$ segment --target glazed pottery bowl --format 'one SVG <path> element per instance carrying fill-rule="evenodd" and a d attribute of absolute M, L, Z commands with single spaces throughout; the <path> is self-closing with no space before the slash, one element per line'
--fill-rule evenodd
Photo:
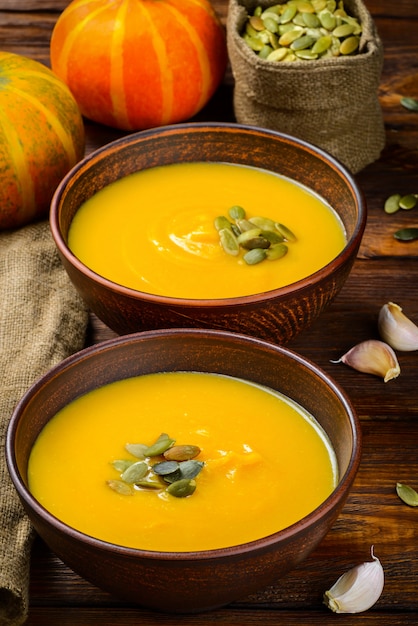
<path fill-rule="evenodd" d="M 108 326 L 120 335 L 150 329 L 181 327 L 215 328 L 252 335 L 284 345 L 310 325 L 329 304 L 340 290 L 348 276 L 357 254 L 366 223 L 366 210 L 362 194 L 351 174 L 338 162 L 326 153 L 303 141 L 272 131 L 232 124 L 195 124 L 191 123 L 149 130 L 126 136 L 101 148 L 82 161 L 63 179 L 52 201 L 50 217 L 51 229 L 59 254 L 71 280 L 91 310 Z M 122 286 L 100 276 L 77 259 L 68 247 L 68 234 L 73 218 L 82 204 L 105 186 L 136 171 L 167 164 L 198 161 L 223 162 L 251 166 L 280 174 L 305 186 L 321 197 L 336 211 L 346 230 L 347 242 L 341 253 L 324 267 L 307 277 L 288 286 L 247 296 L 215 299 L 191 299 L 154 295 Z"/>
<path fill-rule="evenodd" d="M 307 557 L 332 526 L 343 506 L 358 469 L 361 453 L 361 439 L 359 422 L 349 400 L 339 386 L 315 365 L 287 348 L 237 333 L 198 329 L 169 329 L 142 332 L 115 338 L 85 349 L 62 362 L 41 378 L 26 394 L 15 409 L 8 428 L 6 449 L 9 472 L 26 511 L 37 532 L 49 546 L 69 567 L 94 584 L 125 600 L 154 609 L 169 612 L 197 612 L 228 604 L 273 583 Z M 222 374 L 254 382 L 280 392 L 297 402 L 314 416 L 326 433 L 335 452 L 339 473 L 338 483 L 329 497 L 312 512 L 287 528 L 260 539 L 231 547 L 191 552 L 162 552 L 128 548 L 99 540 L 73 529 L 52 515 L 32 496 L 28 486 L 28 459 L 35 441 L 41 430 L 60 409 L 82 394 L 114 381 L 151 373 L 173 371 L 195 371 Z"/>

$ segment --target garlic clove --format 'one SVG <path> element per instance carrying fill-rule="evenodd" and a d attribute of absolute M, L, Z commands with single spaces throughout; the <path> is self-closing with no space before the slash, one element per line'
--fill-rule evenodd
<path fill-rule="evenodd" d="M 384 586 L 384 570 L 378 558 L 374 556 L 372 545 L 371 551 L 372 561 L 363 563 L 354 567 L 341 576 L 329 590 L 324 593 L 324 604 L 335 613 L 357 613 L 365 611 L 372 607 L 380 597 Z"/>
<path fill-rule="evenodd" d="M 381 338 L 393 348 L 400 351 L 413 351 L 418 349 L 418 326 L 413 323 L 402 311 L 401 307 L 395 303 L 389 302 L 381 307 L 378 317 L 378 327 Z"/>
<path fill-rule="evenodd" d="M 352 348 L 339 359 L 331 362 L 337 363 L 341 362 L 361 372 L 372 374 L 382 377 L 386 383 L 400 375 L 400 367 L 395 353 L 391 346 L 379 340 L 366 340 L 356 345 Z"/>

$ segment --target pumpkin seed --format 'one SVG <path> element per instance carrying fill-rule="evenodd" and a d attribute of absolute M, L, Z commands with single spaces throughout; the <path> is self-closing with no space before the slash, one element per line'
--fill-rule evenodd
<path fill-rule="evenodd" d="M 275 226 L 279 233 L 283 236 L 286 241 L 291 242 L 296 242 L 297 238 L 295 234 L 286 226 L 285 225 L 280 223 L 276 223 Z"/>
<path fill-rule="evenodd" d="M 262 49 L 259 52 L 258 56 L 262 59 L 267 59 L 272 52 L 274 51 L 272 47 L 268 45 L 264 45 Z"/>
<path fill-rule="evenodd" d="M 266 11 L 274 13 L 280 16 L 282 12 L 282 6 L 278 4 L 276 4 L 271 6 L 266 9 Z"/>
<path fill-rule="evenodd" d="M 346 16 L 344 19 L 345 23 L 351 24 L 353 26 L 353 30 L 352 34 L 360 35 L 362 31 L 361 25 L 360 24 L 357 19 L 350 16 Z"/>
<path fill-rule="evenodd" d="M 349 55 L 352 54 L 358 49 L 360 40 L 358 36 L 354 35 L 349 37 L 342 42 L 340 46 L 340 50 L 341 54 L 345 55 Z"/>
<path fill-rule="evenodd" d="M 139 461 L 132 464 L 123 472 L 121 476 L 121 480 L 129 484 L 133 484 L 145 477 L 149 470 L 147 463 L 143 461 Z"/>
<path fill-rule="evenodd" d="M 244 219 L 246 215 L 245 209 L 241 206 L 237 205 L 233 205 L 229 210 L 228 213 L 231 219 L 235 220 Z"/>
<path fill-rule="evenodd" d="M 409 194 L 400 198 L 399 202 L 399 206 L 401 209 L 408 210 L 412 209 L 416 206 L 417 202 L 417 197 L 413 194 Z"/>
<path fill-rule="evenodd" d="M 331 39 L 332 39 L 330 49 L 329 49 L 332 56 L 335 57 L 340 56 L 341 52 L 340 53 L 340 48 L 341 44 L 339 39 L 335 37 L 332 36 Z"/>
<path fill-rule="evenodd" d="M 312 53 L 319 55 L 323 54 L 325 52 L 330 48 L 332 41 L 332 39 L 330 35 L 323 35 L 315 42 L 312 48 Z"/>
<path fill-rule="evenodd" d="M 278 38 L 277 34 L 273 33 L 269 31 L 269 47 L 276 49 L 278 48 Z"/>
<path fill-rule="evenodd" d="M 194 458 L 190 460 L 184 461 L 180 463 L 180 473 L 182 478 L 188 479 L 192 479 L 196 477 L 200 473 L 204 466 L 204 462 L 195 460 Z"/>
<path fill-rule="evenodd" d="M 179 463 L 176 461 L 163 461 L 152 465 L 152 471 L 158 475 L 164 476 L 175 473 L 179 469 Z"/>
<path fill-rule="evenodd" d="M 320 21 L 318 17 L 315 13 L 303 13 L 303 18 L 305 25 L 309 28 L 317 28 L 321 25 Z"/>
<path fill-rule="evenodd" d="M 143 479 L 136 482 L 135 485 L 136 487 L 153 490 L 162 490 L 165 486 L 158 480 L 150 478 L 146 478 L 148 479 Z"/>
<path fill-rule="evenodd" d="M 230 221 L 224 216 L 219 216 L 215 218 L 214 223 L 216 230 L 219 231 L 226 228 L 227 229 L 231 229 L 232 225 Z"/>
<path fill-rule="evenodd" d="M 182 478 L 180 468 L 178 470 L 170 474 L 167 474 L 161 477 L 166 484 L 171 484 L 177 481 Z"/>
<path fill-rule="evenodd" d="M 133 495 L 134 491 L 132 487 L 128 484 L 124 482 L 121 480 L 108 480 L 106 484 L 114 491 L 122 495 Z"/>
<path fill-rule="evenodd" d="M 348 36 L 353 34 L 355 28 L 353 24 L 346 23 L 336 26 L 336 27 L 332 32 L 332 33 L 335 37 L 342 38 L 348 37 Z"/>
<path fill-rule="evenodd" d="M 144 444 L 134 444 L 126 443 L 125 448 L 128 452 L 134 456 L 139 459 L 144 459 L 145 457 L 145 451 L 146 451 L 148 447 Z"/>
<path fill-rule="evenodd" d="M 401 198 L 401 194 L 393 194 L 387 198 L 384 205 L 384 211 L 389 214 L 392 214 L 396 212 L 400 209 L 399 202 Z"/>
<path fill-rule="evenodd" d="M 178 445 L 172 447 L 164 453 L 165 460 L 176 461 L 184 461 L 192 459 L 199 455 L 201 450 L 198 446 L 194 445 Z"/>
<path fill-rule="evenodd" d="M 311 0 L 312 4 L 313 5 L 316 12 L 318 13 L 324 9 L 326 8 L 326 0 Z"/>
<path fill-rule="evenodd" d="M 279 243 L 284 241 L 284 239 L 277 231 L 263 230 L 262 232 L 261 230 L 261 235 L 271 243 L 269 244 L 274 244 Z"/>
<path fill-rule="evenodd" d="M 418 227 L 410 227 L 408 228 L 404 228 L 399 230 L 394 233 L 393 237 L 399 241 L 406 242 L 408 242 L 413 241 L 418 239 Z"/>
<path fill-rule="evenodd" d="M 236 237 L 231 229 L 225 228 L 219 231 L 220 242 L 223 249 L 226 253 L 230 255 L 235 256 L 239 254 L 239 245 Z"/>
<path fill-rule="evenodd" d="M 295 51 L 295 55 L 300 59 L 307 60 L 314 60 L 318 58 L 318 54 L 315 53 L 308 49 L 309 50 L 301 49 L 303 50 L 299 50 Z"/>
<path fill-rule="evenodd" d="M 400 101 L 402 106 L 411 111 L 418 111 L 418 99 L 410 97 L 402 97 Z"/>
<path fill-rule="evenodd" d="M 264 25 L 264 26 L 269 32 L 273 33 L 277 33 L 278 31 L 278 24 L 274 19 L 267 17 L 266 17 L 262 20 Z"/>
<path fill-rule="evenodd" d="M 273 61 L 277 62 L 285 60 L 288 54 L 288 52 L 287 48 L 283 47 L 282 48 L 278 48 L 272 51 L 266 58 L 269 61 Z"/>
<path fill-rule="evenodd" d="M 193 494 L 196 488 L 196 481 L 192 479 L 181 479 L 169 485 L 166 490 L 169 494 L 178 497 L 187 497 Z"/>
<path fill-rule="evenodd" d="M 408 505 L 413 507 L 418 506 L 418 493 L 414 489 L 407 485 L 400 483 L 396 483 L 396 491 L 398 495 L 401 499 L 404 502 Z"/>
<path fill-rule="evenodd" d="M 278 25 L 280 21 L 280 17 L 277 12 L 275 12 L 269 9 L 266 9 L 263 13 L 262 11 L 261 17 L 263 20 L 267 19 L 271 19 L 275 21 L 277 25 Z"/>
<path fill-rule="evenodd" d="M 303 28 L 301 27 L 297 27 L 284 33 L 279 39 L 279 45 L 284 46 L 289 46 L 294 42 L 300 37 L 302 36 L 303 32 Z"/>
<path fill-rule="evenodd" d="M 170 438 L 167 433 L 162 433 L 154 444 L 146 448 L 145 453 L 145 457 L 152 457 L 157 456 L 162 454 L 170 447 L 175 443 L 175 440 Z"/>
<path fill-rule="evenodd" d="M 321 24 L 326 30 L 332 32 L 336 26 L 336 19 L 332 13 L 328 11 L 323 11 L 318 16 Z"/>
<path fill-rule="evenodd" d="M 249 221 L 250 220 L 244 219 L 237 219 L 236 221 L 236 225 L 237 225 L 240 231 L 241 234 L 245 231 L 254 229 L 254 224 Z"/>
<path fill-rule="evenodd" d="M 315 38 L 309 35 L 302 35 L 297 39 L 290 45 L 291 49 L 295 51 L 302 50 L 309 48 L 315 43 Z"/>
<path fill-rule="evenodd" d="M 245 242 L 246 243 L 252 239 L 259 236 L 261 233 L 261 229 L 259 228 L 255 228 L 253 224 L 253 228 L 248 230 L 243 231 L 237 238 L 238 244 L 244 246 Z"/>
<path fill-rule="evenodd" d="M 281 24 L 285 24 L 291 22 L 295 16 L 298 10 L 296 4 L 288 4 L 285 9 L 281 15 L 280 20 Z"/>
<path fill-rule="evenodd" d="M 252 28 L 257 31 L 263 31 L 265 27 L 263 20 L 258 16 L 254 16 L 254 15 L 250 17 L 249 22 Z"/>
<path fill-rule="evenodd" d="M 265 44 L 259 39 L 250 35 L 246 33 L 242 36 L 244 40 L 250 48 L 255 52 L 260 52 L 263 48 Z"/>
<path fill-rule="evenodd" d="M 304 30 L 306 26 L 303 13 L 297 13 L 292 21 L 292 24 L 302 27 Z"/>
<path fill-rule="evenodd" d="M 248 21 L 246 25 L 245 32 L 245 34 L 252 38 L 258 39 L 259 31 L 255 30 L 251 25 L 250 21 Z"/>
<path fill-rule="evenodd" d="M 260 235 L 252 238 L 246 241 L 241 244 L 243 248 L 247 250 L 251 250 L 257 248 L 264 249 L 268 249 L 271 245 L 270 241 L 266 238 Z"/>
<path fill-rule="evenodd" d="M 129 466 L 133 464 L 133 461 L 121 459 L 119 459 L 112 462 L 112 466 L 113 466 L 115 470 L 121 473 L 125 471 Z"/>
<path fill-rule="evenodd" d="M 273 245 L 266 251 L 266 255 L 267 259 L 272 260 L 277 260 L 283 257 L 287 254 L 288 250 L 288 248 L 286 244 L 282 243 L 278 243 Z"/>
<path fill-rule="evenodd" d="M 269 230 L 274 231 L 275 229 L 275 223 L 273 219 L 262 217 L 257 216 L 249 218 L 249 221 L 256 226 L 263 230 Z"/>
<path fill-rule="evenodd" d="M 267 254 L 265 249 L 257 248 L 256 248 L 249 250 L 243 257 L 244 261 L 249 265 L 253 265 L 257 264 L 261 262 L 266 258 Z"/>
<path fill-rule="evenodd" d="M 296 3 L 298 11 L 302 13 L 313 13 L 316 11 L 315 10 L 310 0 L 296 0 Z"/>

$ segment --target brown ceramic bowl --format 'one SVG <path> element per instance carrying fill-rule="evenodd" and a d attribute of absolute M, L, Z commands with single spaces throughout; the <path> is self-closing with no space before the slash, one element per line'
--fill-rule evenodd
<path fill-rule="evenodd" d="M 52 234 L 64 265 L 72 281 L 92 311 L 113 330 L 120 334 L 159 328 L 184 327 L 216 328 L 249 334 L 281 344 L 286 343 L 307 327 L 334 298 L 345 282 L 356 256 L 366 223 L 366 210 L 362 194 L 350 173 L 332 157 L 303 141 L 272 131 L 238 125 L 237 124 L 186 124 L 154 129 L 127 136 L 103 147 L 78 164 L 64 179 L 58 188 L 52 202 L 50 217 Z M 324 268 L 304 279 L 282 288 L 249 296 L 220 299 L 197 300 L 153 295 L 121 286 L 98 275 L 89 269 L 72 254 L 67 245 L 67 236 L 72 219 L 82 203 L 106 185 L 133 172 L 159 165 L 190 161 L 219 161 L 254 166 L 284 175 L 306 186 L 324 198 L 340 216 L 347 232 L 347 244 L 342 252 Z"/>
<path fill-rule="evenodd" d="M 304 559 L 323 538 L 337 517 L 345 501 L 359 466 L 361 451 L 359 422 L 349 401 L 339 386 L 315 365 L 286 348 L 236 333 L 196 329 L 168 329 L 140 333 L 119 337 L 86 349 L 63 361 L 35 384 L 20 401 L 11 419 L 7 435 L 7 460 L 11 477 L 29 517 L 38 533 L 56 554 L 75 571 L 96 585 L 130 602 L 169 612 L 191 612 L 205 610 L 230 603 L 274 582 Z M 31 495 L 27 486 L 28 458 L 37 435 L 56 412 L 79 395 L 110 382 L 147 373 L 178 370 L 220 373 L 250 380 L 280 391 L 296 401 L 314 415 L 329 437 L 336 454 L 339 470 L 339 482 L 333 493 L 313 512 L 288 528 L 261 539 L 233 547 L 200 552 L 170 553 L 126 548 L 93 538 L 71 528 L 47 512 Z"/>

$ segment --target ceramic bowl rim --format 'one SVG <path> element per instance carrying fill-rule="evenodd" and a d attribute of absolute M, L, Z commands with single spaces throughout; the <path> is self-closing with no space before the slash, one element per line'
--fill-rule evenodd
<path fill-rule="evenodd" d="M 6 459 L 10 477 L 19 495 L 35 515 L 57 531 L 81 543 L 103 552 L 111 552 L 133 558 L 142 558 L 160 561 L 205 561 L 215 559 L 224 559 L 270 548 L 277 543 L 285 542 L 304 532 L 316 520 L 320 520 L 335 507 L 341 492 L 348 491 L 357 473 L 361 460 L 362 438 L 360 422 L 351 401 L 341 386 L 319 366 L 309 359 L 286 347 L 251 336 L 233 332 L 213 329 L 173 328 L 142 331 L 120 336 L 92 345 L 77 352 L 55 365 L 31 386 L 17 404 L 10 419 L 6 435 Z M 183 552 L 169 551 L 157 551 L 126 547 L 96 538 L 77 530 L 63 522 L 52 514 L 38 502 L 30 492 L 18 468 L 14 444 L 14 440 L 22 412 L 32 396 L 53 378 L 74 367 L 85 358 L 93 358 L 103 351 L 122 348 L 125 343 L 140 342 L 142 338 L 164 337 L 182 334 L 225 339 L 244 343 L 249 346 L 254 344 L 262 348 L 272 349 L 313 373 L 325 383 L 342 404 L 348 417 L 352 435 L 352 448 L 347 468 L 333 492 L 317 507 L 302 519 L 283 529 L 261 538 L 232 546 L 207 550 Z"/>
<path fill-rule="evenodd" d="M 195 308 L 208 308 L 231 307 L 260 303 L 277 298 L 284 298 L 289 295 L 294 295 L 327 277 L 344 264 L 358 247 L 366 226 L 367 210 L 362 190 L 346 166 L 326 151 L 308 142 L 285 133 L 250 125 L 221 122 L 187 122 L 180 124 L 173 124 L 140 131 L 123 136 L 102 146 L 83 158 L 64 176 L 56 189 L 52 199 L 49 219 L 51 233 L 60 254 L 80 273 L 110 291 L 132 299 L 162 305 Z M 197 132 L 205 130 L 215 131 L 253 133 L 270 138 L 275 138 L 309 151 L 343 176 L 355 196 L 358 208 L 358 214 L 354 230 L 342 251 L 323 267 L 306 277 L 287 285 L 267 291 L 241 296 L 206 299 L 167 296 L 150 293 L 124 286 L 98 274 L 83 263 L 72 253 L 62 235 L 59 220 L 59 208 L 61 200 L 65 195 L 67 187 L 74 175 L 81 174 L 89 169 L 91 165 L 106 158 L 107 154 L 114 149 L 121 149 L 142 137 L 146 138 L 163 133 L 173 135 L 189 131 Z"/>

